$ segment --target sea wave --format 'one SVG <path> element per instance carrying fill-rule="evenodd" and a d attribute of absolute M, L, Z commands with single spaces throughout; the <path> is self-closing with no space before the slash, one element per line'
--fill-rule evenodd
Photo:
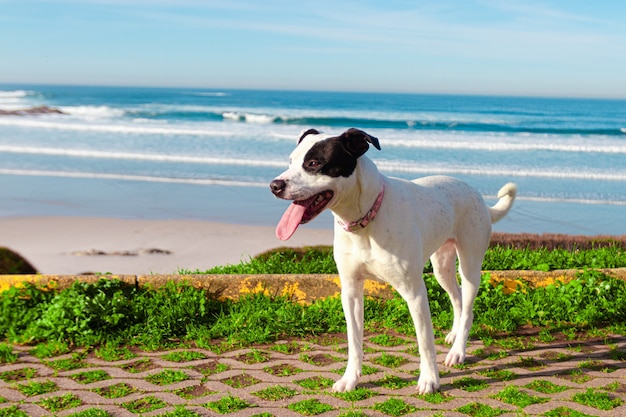
<path fill-rule="evenodd" d="M 594 171 L 589 169 L 572 171 L 562 170 L 553 170 L 511 167 L 497 167 L 489 168 L 481 166 L 452 167 L 435 164 L 428 165 L 422 163 L 418 165 L 411 161 L 379 160 L 377 164 L 380 170 L 389 173 L 407 173 L 419 175 L 461 175 L 484 176 L 541 178 L 626 182 L 626 172 L 613 170 Z M 119 152 L 81 149 L 64 149 L 44 147 L 27 147 L 8 145 L 0 145 L 0 153 L 22 154 L 52 156 L 100 159 L 127 160 L 135 160 L 189 164 L 221 165 L 285 169 L 287 164 L 284 160 L 274 160 L 259 158 L 253 159 L 183 155 L 138 153 L 130 152 Z"/>
<path fill-rule="evenodd" d="M 412 162 L 386 161 L 377 161 L 377 165 L 382 171 L 391 172 L 399 172 L 423 175 L 464 175 L 487 176 L 510 177 L 550 178 L 559 179 L 592 180 L 626 182 L 626 172 L 606 171 L 597 171 L 581 170 L 575 171 L 532 169 L 496 168 L 474 167 L 461 167 L 457 168 L 432 165 L 432 166 L 421 164 L 417 166 Z"/>
<path fill-rule="evenodd" d="M 103 119 L 124 117 L 126 110 L 114 108 L 107 106 L 60 106 L 59 109 L 65 113 L 85 119 Z"/>
<path fill-rule="evenodd" d="M 6 90 L 4 91 L 0 91 L 0 99 L 5 98 L 21 98 L 34 95 L 36 94 L 35 92 L 27 90 L 12 90 L 8 91 Z"/>
<path fill-rule="evenodd" d="M 87 158 L 126 160 L 138 160 L 160 162 L 167 162 L 197 164 L 218 165 L 243 166 L 282 168 L 286 168 L 286 162 L 255 159 L 208 157 L 184 155 L 158 154 L 152 154 L 125 152 L 116 152 L 92 150 L 74 149 L 66 149 L 39 147 L 25 147 L 6 145 L 0 145 L 0 153 L 26 154 L 35 155 L 57 156 Z"/>
<path fill-rule="evenodd" d="M 191 127 L 190 125 L 184 127 L 172 126 L 150 126 L 145 123 L 131 124 L 101 124 L 74 122 L 65 122 L 61 120 L 62 116 L 54 116 L 54 121 L 49 118 L 44 119 L 9 117 L 0 118 L 0 126 L 14 126 L 71 131 L 88 131 L 103 132 L 125 134 L 144 134 L 167 135 L 208 136 L 231 136 L 235 134 L 227 130 L 209 130 L 204 126 Z"/>
<path fill-rule="evenodd" d="M 268 187 L 267 183 L 230 180 L 206 179 L 175 178 L 152 176 L 147 176 L 84 172 L 56 171 L 32 170 L 8 169 L 0 169 L 0 175 L 30 176 L 45 177 L 58 177 L 69 178 L 94 179 L 146 182 L 201 185 L 216 185 L 246 187 Z"/>

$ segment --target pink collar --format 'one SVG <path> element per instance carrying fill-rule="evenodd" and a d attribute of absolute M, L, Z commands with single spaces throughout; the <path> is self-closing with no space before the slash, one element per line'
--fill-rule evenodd
<path fill-rule="evenodd" d="M 383 181 L 381 186 L 381 190 L 376 199 L 373 205 L 369 211 L 360 219 L 356 221 L 346 224 L 338 220 L 338 224 L 343 227 L 344 230 L 348 232 L 354 232 L 358 230 L 366 227 L 370 222 L 374 220 L 381 206 L 383 200 L 385 188 L 384 181 Z"/>

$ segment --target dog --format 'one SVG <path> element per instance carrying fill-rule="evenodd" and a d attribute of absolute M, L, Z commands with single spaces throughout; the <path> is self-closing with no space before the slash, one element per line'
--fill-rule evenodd
<path fill-rule="evenodd" d="M 445 340 L 451 347 L 443 363 L 448 367 L 464 363 L 466 355 L 466 344 L 473 320 L 473 306 L 481 281 L 481 266 L 491 235 L 491 225 L 505 216 L 511 208 L 517 192 L 516 184 L 508 183 L 499 190 L 497 203 L 492 207 L 487 207 L 480 193 L 462 181 L 447 176 L 431 176 L 411 181 L 383 176 L 371 159 L 364 155 L 371 145 L 380 150 L 379 139 L 352 127 L 338 136 L 323 134 L 314 129 L 303 131 L 291 156 L 288 169 L 270 182 L 270 190 L 276 197 L 293 201 L 277 225 L 276 234 L 279 239 L 288 240 L 300 225 L 311 221 L 325 209 L 330 209 L 336 221 L 334 228 L 334 258 L 340 275 L 342 304 L 347 324 L 348 361 L 344 376 L 332 386 L 336 393 L 355 389 L 361 375 L 363 358 L 364 279 L 373 279 L 389 283 L 407 302 L 415 328 L 421 361 L 417 392 L 423 394 L 435 392 L 440 387 L 432 322 L 427 297 L 427 291 L 422 275 L 425 262 L 430 257 L 436 279 L 450 297 L 454 315 L 453 325 Z M 456 278 L 456 262 L 458 256 L 461 288 Z"/>

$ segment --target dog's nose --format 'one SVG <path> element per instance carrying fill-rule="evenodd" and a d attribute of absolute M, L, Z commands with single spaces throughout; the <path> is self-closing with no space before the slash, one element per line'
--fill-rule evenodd
<path fill-rule="evenodd" d="M 281 179 L 276 179 L 270 182 L 270 188 L 273 194 L 277 196 L 279 195 L 285 190 L 286 186 L 286 181 Z"/>

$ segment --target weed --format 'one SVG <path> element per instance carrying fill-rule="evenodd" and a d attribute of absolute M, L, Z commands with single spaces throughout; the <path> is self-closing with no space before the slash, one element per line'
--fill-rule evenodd
<path fill-rule="evenodd" d="M 250 375 L 243 373 L 220 381 L 221 382 L 232 387 L 237 389 L 246 387 L 254 385 L 260 382 L 260 380 Z"/>
<path fill-rule="evenodd" d="M 125 346 L 121 346 L 115 343 L 108 343 L 94 351 L 95 355 L 100 359 L 107 361 L 115 361 L 132 359 L 138 356 Z"/>
<path fill-rule="evenodd" d="M 508 370 L 494 369 L 489 369 L 479 372 L 478 371 L 479 375 L 483 376 L 487 378 L 491 378 L 500 381 L 510 381 L 516 378 L 518 375 L 513 372 Z"/>
<path fill-rule="evenodd" d="M 295 381 L 295 383 L 301 386 L 306 389 L 315 391 L 330 388 L 334 383 L 334 381 L 328 378 L 318 376 L 312 377 L 301 380 Z"/>
<path fill-rule="evenodd" d="M 104 371 L 100 370 L 95 370 L 93 371 L 88 371 L 75 374 L 71 375 L 70 377 L 77 382 L 83 384 L 87 384 L 108 379 L 111 378 L 109 374 Z"/>
<path fill-rule="evenodd" d="M 95 408 L 91 408 L 79 412 L 67 415 L 67 417 L 111 417 L 111 414 L 103 410 Z"/>
<path fill-rule="evenodd" d="M 353 402 L 364 400 L 372 397 L 378 395 L 377 393 L 369 389 L 362 387 L 358 387 L 351 391 L 339 393 L 333 393 L 334 396 L 343 400 Z"/>
<path fill-rule="evenodd" d="M 243 400 L 233 396 L 229 395 L 222 397 L 219 401 L 210 402 L 204 405 L 205 407 L 210 409 L 220 414 L 226 414 L 236 412 L 251 407 L 252 405 Z"/>
<path fill-rule="evenodd" d="M 386 334 L 382 334 L 369 338 L 371 342 L 381 346 L 392 347 L 401 345 L 409 343 L 407 340 L 397 337 Z"/>
<path fill-rule="evenodd" d="M 272 375 L 279 376 L 291 376 L 303 372 L 303 370 L 295 367 L 290 364 L 281 364 L 272 367 L 268 367 L 264 368 L 264 372 L 265 371 Z"/>
<path fill-rule="evenodd" d="M 16 381 L 21 380 L 33 378 L 37 375 L 37 370 L 33 368 L 25 367 L 27 368 L 22 368 L 10 371 L 7 371 L 0 373 L 0 379 L 6 382 Z"/>
<path fill-rule="evenodd" d="M 13 363 L 17 361 L 17 354 L 13 353 L 13 346 L 8 344 L 4 342 L 3 342 L 1 343 L 0 344 L 0 364 L 5 363 Z"/>
<path fill-rule="evenodd" d="M 391 398 L 384 402 L 376 404 L 372 408 L 375 410 L 394 417 L 396 416 L 400 416 L 417 411 L 417 408 L 411 405 L 406 403 L 398 398 Z"/>
<path fill-rule="evenodd" d="M 463 390 L 469 392 L 474 392 L 482 390 L 489 387 L 485 380 L 481 380 L 470 377 L 464 377 L 452 382 L 452 384 L 455 388 Z"/>
<path fill-rule="evenodd" d="M 546 394 L 553 394 L 561 392 L 569 389 L 569 387 L 557 385 L 549 381 L 543 380 L 536 380 L 524 386 L 532 390 Z"/>
<path fill-rule="evenodd" d="M 378 357 L 373 359 L 373 362 L 379 365 L 391 368 L 396 368 L 401 366 L 408 362 L 408 360 L 401 356 L 392 355 L 384 352 Z"/>
<path fill-rule="evenodd" d="M 200 417 L 200 415 L 192 411 L 186 409 L 180 406 L 177 406 L 175 410 L 167 413 L 158 415 L 158 417 Z"/>
<path fill-rule="evenodd" d="M 57 384 L 49 380 L 45 382 L 40 382 L 32 381 L 26 384 L 18 384 L 14 387 L 17 389 L 23 394 L 27 396 L 34 396 L 47 393 L 53 392 L 58 390 Z"/>
<path fill-rule="evenodd" d="M 183 381 L 189 379 L 189 376 L 184 372 L 180 370 L 172 370 L 166 369 L 158 373 L 153 374 L 145 378 L 145 380 L 153 384 L 161 386 Z"/>
<path fill-rule="evenodd" d="M 146 396 L 133 401 L 127 402 L 121 404 L 122 407 L 129 411 L 137 414 L 141 413 L 145 413 L 162 408 L 166 407 L 167 405 L 165 402 L 158 398 L 153 396 Z"/>
<path fill-rule="evenodd" d="M 129 395 L 132 393 L 136 392 L 136 389 L 129 385 L 125 383 L 119 383 L 105 387 L 98 388 L 94 388 L 92 391 L 106 398 L 112 399 L 119 398 Z"/>
<path fill-rule="evenodd" d="M 608 393 L 604 392 L 599 392 L 589 387 L 586 392 L 582 393 L 575 394 L 571 399 L 575 402 L 602 410 L 610 410 L 623 404 L 624 402 L 619 398 L 611 398 Z"/>
<path fill-rule="evenodd" d="M 436 392 L 434 393 L 419 395 L 417 395 L 417 397 L 423 400 L 432 404 L 439 404 L 447 402 L 452 400 L 456 397 L 454 397 L 445 393 L 440 392 Z"/>
<path fill-rule="evenodd" d="M 183 351 L 179 351 L 171 352 L 162 356 L 162 358 L 168 361 L 175 362 L 184 362 L 205 359 L 208 357 L 204 354 L 196 351 L 185 350 Z"/>
<path fill-rule="evenodd" d="M 330 411 L 334 409 L 333 407 L 327 404 L 323 403 L 316 399 L 309 399 L 294 403 L 289 405 L 288 408 L 293 411 L 306 416 L 316 415 L 324 413 Z"/>
<path fill-rule="evenodd" d="M 520 390 L 519 387 L 513 386 L 507 386 L 507 387 L 492 397 L 506 403 L 514 405 L 521 408 L 524 408 L 530 405 L 535 404 L 541 403 L 549 401 L 549 398 L 544 398 L 536 396 L 532 396 L 525 392 Z"/>
<path fill-rule="evenodd" d="M 29 415 L 22 411 L 18 409 L 18 407 L 14 405 L 8 407 L 0 409 L 0 417 L 29 417 Z"/>
<path fill-rule="evenodd" d="M 56 412 L 71 408 L 79 407 L 82 403 L 79 397 L 69 393 L 62 396 L 52 397 L 45 398 L 38 402 L 38 404 L 47 410 L 52 412 Z"/>
<path fill-rule="evenodd" d="M 270 355 L 257 349 L 251 349 L 251 351 L 247 353 L 237 356 L 236 359 L 247 364 L 263 363 L 269 361 Z"/>
<path fill-rule="evenodd" d="M 45 363 L 49 366 L 58 371 L 67 371 L 77 369 L 88 366 L 83 360 L 86 355 L 74 353 L 70 358 L 46 361 Z"/>
<path fill-rule="evenodd" d="M 292 397 L 298 393 L 297 391 L 287 387 L 278 385 L 275 385 L 254 393 L 252 393 L 256 396 L 265 400 L 276 401 Z"/>
<path fill-rule="evenodd" d="M 566 407 L 559 407 L 545 413 L 545 417 L 561 417 L 565 416 L 570 417 L 594 417 L 594 416 L 577 411 Z"/>
<path fill-rule="evenodd" d="M 47 358 L 57 356 L 71 351 L 67 343 L 63 341 L 53 340 L 37 344 L 31 351 L 33 355 L 39 358 Z"/>
<path fill-rule="evenodd" d="M 400 389 L 412 385 L 416 385 L 417 381 L 413 378 L 409 379 L 405 379 L 394 375 L 386 375 L 381 379 L 373 382 L 374 385 L 393 390 Z"/>
<path fill-rule="evenodd" d="M 494 417 L 500 415 L 508 411 L 497 408 L 493 408 L 489 406 L 482 404 L 474 402 L 461 407 L 456 410 L 462 413 L 467 414 L 473 417 Z"/>

